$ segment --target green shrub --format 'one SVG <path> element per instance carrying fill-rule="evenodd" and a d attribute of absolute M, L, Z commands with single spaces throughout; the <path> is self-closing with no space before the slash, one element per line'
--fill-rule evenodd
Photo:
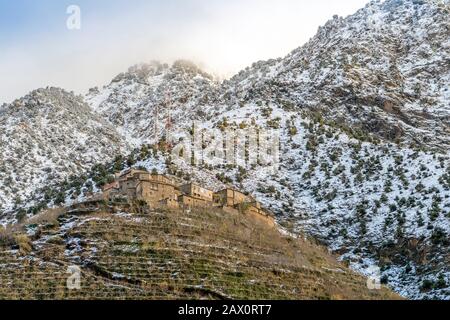
<path fill-rule="evenodd" d="M 420 290 L 423 291 L 428 291 L 432 289 L 433 287 L 433 282 L 429 280 L 423 280 Z"/>

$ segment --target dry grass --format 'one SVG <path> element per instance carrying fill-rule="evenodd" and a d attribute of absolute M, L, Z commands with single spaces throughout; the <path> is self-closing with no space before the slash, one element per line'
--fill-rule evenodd
<path fill-rule="evenodd" d="M 32 245 L 31 241 L 27 235 L 23 234 L 18 234 L 14 236 L 15 243 L 19 246 L 19 252 L 21 255 L 25 255 L 29 254 L 32 250 Z"/>
<path fill-rule="evenodd" d="M 61 216 L 66 213 L 67 210 L 64 208 L 51 208 L 53 209 L 48 209 L 44 211 L 43 211 L 37 215 L 30 218 L 23 223 L 23 225 L 38 224 L 55 224 L 60 216 Z"/>
<path fill-rule="evenodd" d="M 5 252 L 0 258 L 5 262 L 0 274 L 0 282 L 8 284 L 0 289 L 0 298 L 17 298 L 17 294 L 33 299 L 195 299 L 203 298 L 214 299 L 230 298 L 235 299 L 381 299 L 398 297 L 386 289 L 378 291 L 368 291 L 364 278 L 351 272 L 340 264 L 322 248 L 302 239 L 295 239 L 283 236 L 275 229 L 243 215 L 231 215 L 215 209 L 186 212 L 166 210 L 128 217 L 106 214 L 95 214 L 94 219 L 78 218 L 84 222 L 70 229 L 63 235 L 57 230 L 50 230 L 45 236 L 58 237 L 59 241 L 48 241 L 32 253 L 44 262 L 35 261 L 30 265 Z M 82 290 L 72 291 L 65 289 L 66 267 L 72 264 L 86 265 L 82 272 Z M 64 239 L 76 238 L 81 245 L 72 255 L 66 256 L 65 251 L 75 249 L 69 244 L 60 242 Z M 26 239 L 21 239 L 24 253 L 29 249 Z"/>
<path fill-rule="evenodd" d="M 0 226 L 0 247 L 3 246 L 9 246 L 13 244 L 14 244 L 14 235 L 12 230 L 10 229 L 12 228 L 6 228 L 2 226 Z"/>

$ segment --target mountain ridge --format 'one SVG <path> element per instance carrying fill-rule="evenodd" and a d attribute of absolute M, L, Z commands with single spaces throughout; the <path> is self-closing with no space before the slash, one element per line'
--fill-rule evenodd
<path fill-rule="evenodd" d="M 120 152 L 126 152 L 129 148 L 112 126 L 92 111 L 82 98 L 57 88 L 49 88 L 35 90 L 23 98 L 16 100 L 0 113 L 1 168 L 0 173 L 3 182 L 0 189 L 0 208 L 6 203 L 8 209 L 20 204 L 37 188 L 46 184 L 46 180 L 58 180 L 71 174 L 77 174 L 105 158 L 110 160 L 110 155 Z"/>
<path fill-rule="evenodd" d="M 193 121 L 200 121 L 203 129 L 239 129 L 253 123 L 260 128 L 279 130 L 282 143 L 281 168 L 276 176 L 264 168 L 242 168 L 225 166 L 198 168 L 160 153 L 159 160 L 148 155 L 136 162 L 124 158 L 119 162 L 181 172 L 195 179 L 206 180 L 210 183 L 235 185 L 250 192 L 277 214 L 280 221 L 294 221 L 294 228 L 313 234 L 355 269 L 363 273 L 374 265 L 381 266 L 383 280 L 405 296 L 416 299 L 431 298 L 449 299 L 450 271 L 448 267 L 448 244 L 445 240 L 450 232 L 450 167 L 448 153 L 449 134 L 448 130 L 449 94 L 442 85 L 449 82 L 449 51 L 448 2 L 405 0 L 389 0 L 384 2 L 375 1 L 348 18 L 333 18 L 305 45 L 295 50 L 284 58 L 258 62 L 226 81 L 219 83 L 191 63 L 180 61 L 170 66 L 157 62 L 138 65 L 119 75 L 103 89 L 94 88 L 84 97 L 92 111 L 86 110 L 87 119 L 100 117 L 111 130 L 111 137 L 105 132 L 103 151 L 92 154 L 92 161 L 108 162 L 114 158 L 114 150 L 122 150 L 122 155 L 132 148 L 150 143 L 157 145 L 169 132 L 168 117 L 175 128 L 188 131 Z M 82 197 L 80 190 L 98 190 L 100 179 L 83 177 L 76 187 L 63 189 L 62 204 Z M 29 209 L 39 200 L 54 206 L 55 201 L 38 192 L 28 204 L 18 204 L 15 209 Z M 56 181 L 68 179 L 63 165 L 56 171 L 63 173 Z M 410 92 L 417 83 L 422 87 L 419 93 Z M 17 169 L 0 170 L 4 182 L 6 174 Z M 430 19 L 435 23 L 436 28 L 428 28 Z M 88 171 L 84 169 L 72 171 L 76 174 Z M 442 277 L 447 286 L 438 285 Z M 419 54 L 427 54 L 420 61 Z M 74 98 L 68 97 L 68 106 Z M 45 179 L 37 184 L 44 186 Z M 26 183 L 37 181 L 30 178 Z"/>

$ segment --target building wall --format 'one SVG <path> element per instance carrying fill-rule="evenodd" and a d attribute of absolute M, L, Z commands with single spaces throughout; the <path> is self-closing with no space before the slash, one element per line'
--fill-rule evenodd
<path fill-rule="evenodd" d="M 165 199 L 160 201 L 160 205 L 167 208 L 172 209 L 178 209 L 180 206 L 178 200 L 176 199 L 168 198 L 170 199 Z"/>
<path fill-rule="evenodd" d="M 103 186 L 103 191 L 107 191 L 111 189 L 118 189 L 120 187 L 118 181 L 115 181 L 109 184 L 105 184 L 107 185 Z"/>
<path fill-rule="evenodd" d="M 250 201 L 249 200 L 249 198 L 244 194 L 240 192 L 233 190 L 232 191 L 234 202 L 234 204 L 239 204 Z"/>
<path fill-rule="evenodd" d="M 109 186 L 104 191 L 104 197 L 109 198 L 114 194 L 128 197 L 131 199 L 137 199 L 146 201 L 150 207 L 156 208 L 163 206 L 174 209 L 181 207 L 188 208 L 201 207 L 205 207 L 213 204 L 219 207 L 222 207 L 225 212 L 234 213 L 242 212 L 252 216 L 265 223 L 274 226 L 275 222 L 274 218 L 265 211 L 258 202 L 241 192 L 231 189 L 226 189 L 215 193 L 209 190 L 194 184 L 183 185 L 179 189 L 173 184 L 173 180 L 162 175 L 152 175 L 146 171 L 136 170 L 129 170 L 118 178 L 118 182 Z"/>
<path fill-rule="evenodd" d="M 126 179 L 134 177 L 137 174 L 148 174 L 148 172 L 141 170 L 133 169 L 132 169 L 125 171 L 123 174 L 119 175 L 119 180 L 126 180 Z"/>
<path fill-rule="evenodd" d="M 249 215 L 256 219 L 272 227 L 273 227 L 277 224 L 275 224 L 275 220 L 273 217 L 262 214 L 261 211 L 256 210 L 251 210 L 245 213 Z"/>
<path fill-rule="evenodd" d="M 180 189 L 183 193 L 192 197 L 203 199 L 207 201 L 212 202 L 213 200 L 213 196 L 214 192 L 210 190 L 201 187 L 197 185 L 190 183 L 192 184 L 187 184 L 180 187 Z"/>
<path fill-rule="evenodd" d="M 166 184 L 156 182 L 152 181 L 141 181 L 137 190 L 138 197 L 145 201 L 152 207 L 158 207 L 160 200 L 171 199 L 176 199 L 176 191 L 174 186 Z"/>
<path fill-rule="evenodd" d="M 189 208 L 198 207 L 206 207 L 208 203 L 208 202 L 203 199 L 196 198 L 185 195 L 181 195 L 178 199 L 179 202 L 181 206 Z"/>
<path fill-rule="evenodd" d="M 249 201 L 249 197 L 242 193 L 238 191 L 231 189 L 225 189 L 214 194 L 214 203 L 221 205 L 224 205 L 232 207 L 239 204 L 244 203 Z"/>
<path fill-rule="evenodd" d="M 138 195 L 136 193 L 137 181 L 134 180 L 130 178 L 128 178 L 125 180 L 119 181 L 120 188 L 119 189 L 119 193 L 124 196 L 131 197 L 129 198 L 134 198 Z"/>
<path fill-rule="evenodd" d="M 117 195 L 120 195 L 120 193 L 118 189 L 112 188 L 110 188 L 103 191 L 103 197 L 106 201 L 107 200 Z"/>
<path fill-rule="evenodd" d="M 125 172 L 121 175 L 118 177 L 119 182 L 124 181 L 128 179 L 141 180 L 148 180 L 169 184 L 174 184 L 172 180 L 172 179 L 169 178 L 163 175 L 153 175 L 147 171 L 132 169 Z"/>
<path fill-rule="evenodd" d="M 161 183 L 167 184 L 174 185 L 174 181 L 171 179 L 165 176 L 161 175 L 154 175 L 148 174 L 148 176 L 144 179 L 146 179 L 154 181 Z"/>
<path fill-rule="evenodd" d="M 240 212 L 236 209 L 231 207 L 225 206 L 221 208 L 224 212 L 229 213 L 227 214 L 238 215 L 239 213 Z"/>
<path fill-rule="evenodd" d="M 276 225 L 275 220 L 275 218 L 263 209 L 261 206 L 257 207 L 251 206 L 250 209 L 251 207 L 250 215 L 251 215 L 265 223 L 271 226 L 275 226 Z"/>
<path fill-rule="evenodd" d="M 226 193 L 225 194 L 222 192 L 218 192 L 213 195 L 213 201 L 215 205 L 219 206 L 223 206 L 227 204 L 227 200 Z"/>

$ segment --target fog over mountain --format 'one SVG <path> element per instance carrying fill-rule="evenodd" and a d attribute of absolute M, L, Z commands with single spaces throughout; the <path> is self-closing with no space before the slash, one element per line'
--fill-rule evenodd
<path fill-rule="evenodd" d="M 115 0 L 107 3 L 79 0 L 76 4 L 81 8 L 81 30 L 70 30 L 66 29 L 67 6 L 75 4 L 67 0 L 60 1 L 42 0 L 38 2 L 28 1 L 18 1 L 10 4 L 6 1 L 0 2 L 0 73 L 9 75 L 0 79 L 0 103 L 9 102 L 39 87 L 54 86 L 81 94 L 86 93 L 89 88 L 105 84 L 118 73 L 138 62 L 157 59 L 170 64 L 181 58 L 191 60 L 212 74 L 225 78 L 230 77 L 255 61 L 284 56 L 292 49 L 305 42 L 314 35 L 318 27 L 334 14 L 346 16 L 364 5 L 369 0 L 348 0 L 344 2 L 293 0 L 283 0 L 275 2 L 270 0 L 223 0 L 213 1 L 191 0 L 155 1 L 134 0 L 132 4 L 125 0 Z"/>

